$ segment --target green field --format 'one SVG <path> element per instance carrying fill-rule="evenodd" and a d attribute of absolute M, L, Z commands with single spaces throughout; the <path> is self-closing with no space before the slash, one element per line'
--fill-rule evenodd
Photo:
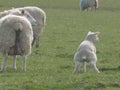
<path fill-rule="evenodd" d="M 45 29 L 40 40 L 40 47 L 38 48 L 33 47 L 32 54 L 28 57 L 27 62 L 27 72 L 22 72 L 21 61 L 21 57 L 18 57 L 17 66 L 18 70 L 14 71 L 11 69 L 12 59 L 10 56 L 8 59 L 7 68 L 5 72 L 0 73 L 0 90 L 120 90 L 120 34 L 120 0 L 99 0 L 99 9 L 96 11 L 89 12 L 84 12 L 80 11 L 79 4 L 79 0 L 0 0 L 0 11 L 14 7 L 31 6 L 29 5 L 41 7 L 46 12 L 47 16 L 47 20 Z M 77 48 L 80 43 L 85 37 L 88 31 L 100 31 L 100 43 L 96 44 L 97 52 L 98 59 L 97 66 L 101 73 L 98 74 L 92 71 L 88 63 L 87 67 L 87 72 L 83 73 L 80 68 L 79 75 L 74 75 L 72 74 L 74 67 L 73 56 Z M 0 65 L 2 60 L 2 55 L 0 55 Z M 82 64 L 81 67 L 82 69 Z"/>

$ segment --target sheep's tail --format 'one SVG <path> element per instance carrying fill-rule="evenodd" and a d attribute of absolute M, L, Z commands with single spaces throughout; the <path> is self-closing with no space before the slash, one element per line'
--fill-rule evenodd
<path fill-rule="evenodd" d="M 87 62 L 87 60 L 86 56 L 83 56 L 82 59 L 84 62 Z"/>

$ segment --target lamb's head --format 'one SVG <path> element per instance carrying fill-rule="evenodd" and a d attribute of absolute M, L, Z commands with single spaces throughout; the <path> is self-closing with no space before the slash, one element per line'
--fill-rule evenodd
<path fill-rule="evenodd" d="M 36 22 L 36 20 L 29 14 L 30 13 L 22 9 L 21 10 L 17 9 L 12 9 L 10 14 L 21 16 L 23 16 L 28 19 L 29 22 L 30 20 L 31 25 L 34 25 L 32 26 L 37 25 Z"/>
<path fill-rule="evenodd" d="M 99 41 L 99 37 L 98 37 L 100 33 L 101 32 L 93 32 L 89 31 L 86 37 L 86 40 L 88 40 L 92 42 L 98 42 Z"/>

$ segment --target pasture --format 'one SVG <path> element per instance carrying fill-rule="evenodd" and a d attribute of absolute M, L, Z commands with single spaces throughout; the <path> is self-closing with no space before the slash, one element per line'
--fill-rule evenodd
<path fill-rule="evenodd" d="M 40 7 L 46 12 L 47 16 L 47 20 L 45 29 L 40 40 L 40 47 L 38 48 L 33 47 L 32 54 L 28 57 L 27 62 L 27 72 L 22 71 L 21 57 L 18 57 L 17 66 L 17 71 L 14 71 L 11 69 L 12 59 L 10 56 L 8 59 L 6 71 L 0 73 L 0 90 L 119 90 L 120 88 L 120 32 L 120 0 L 99 0 L 99 7 L 97 11 L 88 12 L 84 12 L 80 11 L 79 4 L 79 0 L 8 0 L 0 0 L 0 11 L 14 7 L 28 6 L 32 5 Z M 97 66 L 100 72 L 99 74 L 92 71 L 88 63 L 87 67 L 87 72 L 83 73 L 80 68 L 78 76 L 72 74 L 74 67 L 73 56 L 78 46 L 84 39 L 88 31 L 100 31 L 100 43 L 96 44 L 98 60 L 97 62 Z M 1 66 L 2 56 L 0 53 L 0 64 Z"/>

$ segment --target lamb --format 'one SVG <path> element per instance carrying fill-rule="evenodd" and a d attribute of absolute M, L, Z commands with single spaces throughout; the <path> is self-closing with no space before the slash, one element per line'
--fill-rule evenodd
<path fill-rule="evenodd" d="M 99 41 L 99 37 L 98 36 L 100 32 L 93 32 L 89 31 L 84 41 L 82 42 L 77 50 L 77 51 L 74 56 L 75 66 L 73 73 L 76 74 L 78 73 L 78 69 L 80 65 L 81 61 L 83 64 L 83 71 L 86 72 L 86 62 L 89 62 L 94 71 L 99 73 L 99 71 L 96 66 L 97 59 L 96 50 L 96 46 L 95 48 L 94 43 Z"/>
<path fill-rule="evenodd" d="M 98 7 L 98 0 L 80 0 L 81 11 L 82 10 L 83 11 L 87 9 L 88 11 L 88 9 L 92 10 L 94 7 L 95 11 Z"/>
<path fill-rule="evenodd" d="M 1 71 L 4 71 L 6 68 L 6 64 L 8 55 L 13 56 L 14 60 L 13 58 L 13 69 L 17 70 L 16 69 L 16 55 L 20 55 L 22 56 L 23 64 L 23 70 L 26 71 L 26 61 L 27 57 L 31 52 L 31 46 L 33 39 L 33 33 L 31 24 L 25 17 L 14 15 L 7 15 L 3 17 L 0 20 L 0 51 L 3 55 L 1 69 Z"/>
<path fill-rule="evenodd" d="M 33 26 L 33 30 L 34 38 L 32 45 L 34 45 L 35 42 L 36 44 L 36 48 L 40 47 L 39 46 L 39 40 L 41 36 L 43 30 L 45 26 L 46 20 L 46 14 L 41 8 L 33 6 L 28 6 L 26 7 L 18 8 L 16 9 L 24 10 L 30 13 L 32 17 L 36 20 L 37 24 L 38 25 Z"/>

